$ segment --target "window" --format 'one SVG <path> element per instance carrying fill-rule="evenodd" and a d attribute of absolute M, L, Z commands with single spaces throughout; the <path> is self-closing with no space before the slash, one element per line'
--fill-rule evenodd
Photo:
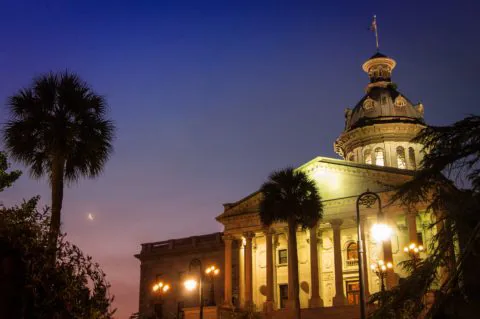
<path fill-rule="evenodd" d="M 371 165 L 372 163 L 372 158 L 371 151 L 372 150 L 368 149 L 364 152 L 364 160 L 365 164 L 367 164 Z"/>
<path fill-rule="evenodd" d="M 417 245 L 422 245 L 423 247 L 423 236 L 422 232 L 418 232 L 417 235 Z"/>
<path fill-rule="evenodd" d="M 279 285 L 280 301 L 280 308 L 284 308 L 286 307 L 286 303 L 288 299 L 288 284 L 281 284 Z"/>
<path fill-rule="evenodd" d="M 382 148 L 376 148 L 375 151 L 375 165 L 380 166 L 384 166 L 384 152 Z"/>
<path fill-rule="evenodd" d="M 397 167 L 400 169 L 406 169 L 406 168 L 405 149 L 401 146 L 398 146 L 396 150 L 397 154 Z"/>
<path fill-rule="evenodd" d="M 279 264 L 287 264 L 288 262 L 288 256 L 287 249 L 282 249 L 278 251 L 278 256 Z"/>
<path fill-rule="evenodd" d="M 415 152 L 413 148 L 411 147 L 410 146 L 408 151 L 409 155 L 409 162 L 411 169 L 415 170 L 416 168 Z"/>
<path fill-rule="evenodd" d="M 349 161 L 354 162 L 355 160 L 355 158 L 353 154 L 352 153 L 349 157 Z"/>
<path fill-rule="evenodd" d="M 357 281 L 348 281 L 347 280 L 346 285 L 347 303 L 351 305 L 355 305 L 359 304 L 360 290 L 359 282 Z"/>
<path fill-rule="evenodd" d="M 347 254 L 346 258 L 347 266 L 353 266 L 358 265 L 358 247 L 356 243 L 355 242 L 351 242 L 353 243 L 348 244 L 347 249 Z"/>

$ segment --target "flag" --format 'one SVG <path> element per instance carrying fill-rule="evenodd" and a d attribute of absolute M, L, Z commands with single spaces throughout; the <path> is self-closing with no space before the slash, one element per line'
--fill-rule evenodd
<path fill-rule="evenodd" d="M 377 27 L 376 18 L 376 14 L 375 16 L 374 14 L 372 23 L 369 29 L 374 32 L 377 32 Z"/>

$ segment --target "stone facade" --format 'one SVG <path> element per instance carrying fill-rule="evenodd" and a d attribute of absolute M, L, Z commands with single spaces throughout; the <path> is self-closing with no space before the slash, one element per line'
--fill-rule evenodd
<path fill-rule="evenodd" d="M 140 282 L 139 313 L 153 315 L 156 311 L 159 318 L 175 318 L 183 315 L 185 309 L 198 306 L 199 302 L 197 292 L 187 292 L 183 287 L 183 281 L 192 276 L 198 277 L 198 267 L 193 267 L 190 273 L 189 268 L 189 263 L 196 258 L 200 259 L 204 268 L 214 265 L 223 271 L 224 265 L 224 246 L 221 233 L 210 234 L 143 244 L 140 254 L 134 255 L 141 261 L 140 272 Z M 220 276 L 214 280 L 214 294 L 215 304 L 222 304 L 224 278 Z M 171 288 L 166 294 L 153 293 L 152 287 L 159 281 L 169 284 Z M 206 280 L 204 286 L 205 303 L 209 305 L 210 287 L 210 282 Z M 163 317 L 159 316 L 161 312 Z"/>

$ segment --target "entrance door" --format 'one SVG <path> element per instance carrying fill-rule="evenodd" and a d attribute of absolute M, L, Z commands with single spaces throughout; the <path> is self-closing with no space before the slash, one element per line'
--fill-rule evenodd
<path fill-rule="evenodd" d="M 359 281 L 347 281 L 346 284 L 346 288 L 347 300 L 348 304 L 355 305 L 359 304 L 360 290 L 360 288 Z"/>

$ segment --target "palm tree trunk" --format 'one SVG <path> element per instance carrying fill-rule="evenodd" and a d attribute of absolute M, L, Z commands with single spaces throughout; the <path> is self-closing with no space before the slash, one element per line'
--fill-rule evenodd
<path fill-rule="evenodd" d="M 300 319 L 301 315 L 300 314 L 299 289 L 298 263 L 297 246 L 297 242 L 296 233 L 297 225 L 295 219 L 291 218 L 288 221 L 288 264 L 289 270 L 288 275 L 292 277 L 289 283 L 291 283 L 292 287 L 289 286 L 288 293 L 289 304 L 292 309 L 291 316 L 292 319 Z"/>
<path fill-rule="evenodd" d="M 61 218 L 61 212 L 63 199 L 64 179 L 64 161 L 62 158 L 58 158 L 53 161 L 52 167 L 51 180 L 52 199 L 51 200 L 52 205 L 51 209 L 50 232 L 50 248 L 55 253 L 57 242 L 58 236 L 60 232 Z"/>

